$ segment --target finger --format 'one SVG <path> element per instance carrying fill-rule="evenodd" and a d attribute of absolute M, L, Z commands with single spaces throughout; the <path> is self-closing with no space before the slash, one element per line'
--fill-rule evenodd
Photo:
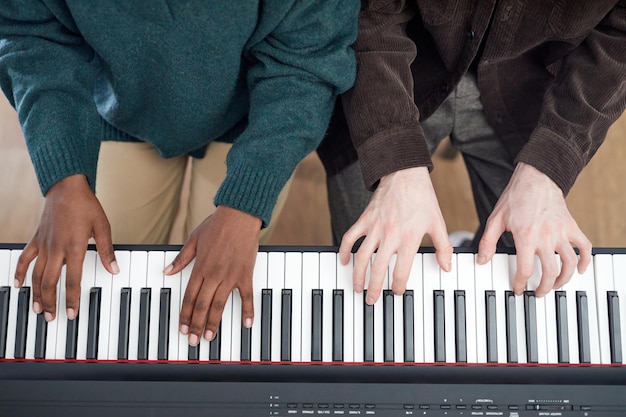
<path fill-rule="evenodd" d="M 14 284 L 16 288 L 20 288 L 23 284 L 29 267 L 31 263 L 38 255 L 38 249 L 36 245 L 31 241 L 26 245 L 18 259 L 18 262 L 16 266 L 15 277 L 14 276 L 15 282 Z"/>
<path fill-rule="evenodd" d="M 209 341 L 213 340 L 218 330 L 219 326 L 227 300 L 230 295 L 232 290 L 229 286 L 222 282 L 216 290 L 210 307 L 207 320 L 205 326 L 204 338 Z"/>
<path fill-rule="evenodd" d="M 46 266 L 47 260 L 47 256 L 44 254 L 38 254 L 40 255 L 36 258 L 34 266 L 30 272 L 31 274 L 31 288 L 33 300 L 32 307 L 34 312 L 38 314 L 42 312 L 41 287 L 41 283 L 43 274 Z"/>
<path fill-rule="evenodd" d="M 253 294 L 252 277 L 243 281 L 244 283 L 239 285 L 238 289 L 241 300 L 242 306 L 242 323 L 245 328 L 251 328 L 254 320 L 254 299 Z"/>
<path fill-rule="evenodd" d="M 203 282 L 193 307 L 191 319 L 189 327 L 189 345 L 195 346 L 200 342 L 208 316 L 209 310 L 213 300 L 216 289 L 215 282 L 221 280 L 210 280 L 203 277 Z"/>
<path fill-rule="evenodd" d="M 180 315 L 180 332 L 184 335 L 190 335 L 190 328 L 194 306 L 202 285 L 202 278 L 195 272 L 197 268 L 194 268 L 191 275 L 184 294 Z"/>
<path fill-rule="evenodd" d="M 403 294 L 406 290 L 406 284 L 408 281 L 415 256 L 419 248 L 415 250 L 402 249 L 397 253 L 396 260 L 393 270 L 392 291 L 393 289 L 394 294 L 399 295 Z"/>
<path fill-rule="evenodd" d="M 115 254 L 112 242 L 110 226 L 105 216 L 104 219 L 95 223 L 94 228 L 94 239 L 96 244 L 96 248 L 102 264 L 107 271 L 112 274 L 119 274 L 119 268 L 115 258 Z"/>
<path fill-rule="evenodd" d="M 370 266 L 370 262 L 374 252 L 378 245 L 378 240 L 368 236 L 364 240 L 354 256 L 353 283 L 354 290 L 358 293 L 364 292 L 366 272 Z"/>
<path fill-rule="evenodd" d="M 63 265 L 64 260 L 62 256 L 55 256 L 49 258 L 46 264 L 41 283 L 41 301 L 45 319 L 49 322 L 53 320 L 56 316 L 57 286 Z"/>
<path fill-rule="evenodd" d="M 572 240 L 572 243 L 578 248 L 580 257 L 578 263 L 578 273 L 583 274 L 592 261 L 592 245 L 588 238 L 580 230 Z"/>
<path fill-rule="evenodd" d="M 361 226 L 360 222 L 357 222 L 343 235 L 339 251 L 340 260 L 343 265 L 345 265 L 349 262 L 351 253 L 355 243 L 360 238 L 365 235 L 366 230 Z"/>
<path fill-rule="evenodd" d="M 76 318 L 79 311 L 80 303 L 81 284 L 82 272 L 85 255 L 85 251 L 78 251 L 67 258 L 66 263 L 66 312 L 68 319 L 72 320 Z"/>
<path fill-rule="evenodd" d="M 539 286 L 535 290 L 535 296 L 541 297 L 547 294 L 554 287 L 555 281 L 559 273 L 559 267 L 557 264 L 553 251 L 542 251 L 539 255 L 539 259 L 541 264 L 542 274 Z M 563 265 L 564 269 L 566 267 L 564 263 Z M 573 264 L 572 269 L 573 271 Z"/>
<path fill-rule="evenodd" d="M 578 262 L 578 258 L 573 248 L 568 244 L 567 246 L 557 249 L 557 252 L 561 260 L 561 269 L 554 283 L 553 288 L 556 289 L 560 288 L 568 282 L 569 282 L 575 272 L 576 266 Z M 556 264 L 556 258 L 555 261 Z"/>
<path fill-rule="evenodd" d="M 373 260 L 370 273 L 370 279 L 368 285 L 366 297 L 366 303 L 370 305 L 374 304 L 378 299 L 382 291 L 383 284 L 388 273 L 390 262 L 394 249 L 388 249 L 387 246 L 381 245 Z"/>
<path fill-rule="evenodd" d="M 527 281 L 531 276 L 533 272 L 534 262 L 534 251 L 530 250 L 525 247 L 517 248 L 517 261 L 516 270 L 512 284 L 512 289 L 516 295 L 521 295 L 525 289 Z"/>
<path fill-rule="evenodd" d="M 166 275 L 172 275 L 177 273 L 181 271 L 188 265 L 192 262 L 196 255 L 197 248 L 195 239 L 190 238 L 186 243 L 178 254 L 172 262 L 162 271 Z"/>
<path fill-rule="evenodd" d="M 435 247 L 437 261 L 440 267 L 446 272 L 450 272 L 452 268 L 452 261 L 453 247 L 449 239 L 443 218 L 440 223 L 429 233 L 433 242 L 433 246 Z"/>
<path fill-rule="evenodd" d="M 506 230 L 506 229 L 499 216 L 491 218 L 487 221 L 483 235 L 479 243 L 477 261 L 478 265 L 483 265 L 492 259 L 496 251 L 497 243 L 501 236 Z"/>

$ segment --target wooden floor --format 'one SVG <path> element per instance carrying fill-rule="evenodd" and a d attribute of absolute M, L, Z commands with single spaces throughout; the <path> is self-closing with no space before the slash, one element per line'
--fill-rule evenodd
<path fill-rule="evenodd" d="M 580 226 L 596 247 L 626 247 L 626 215 L 623 210 L 626 205 L 626 142 L 626 113 L 612 127 L 603 146 L 579 178 L 567 199 L 571 211 Z M 21 242 L 27 241 L 37 224 L 43 203 L 15 113 L 2 95 L 0 99 L 0 243 Z M 295 175 L 290 196 L 279 219 L 270 243 L 281 245 L 328 245 L 332 243 L 331 238 L 324 174 L 321 164 L 315 155 L 310 155 L 299 166 Z M 468 180 L 461 157 L 447 159 L 435 156 L 435 169 L 432 176 L 449 232 L 460 230 L 473 230 L 478 225 Z M 172 237 L 172 243 L 180 243 L 180 233 Z"/>

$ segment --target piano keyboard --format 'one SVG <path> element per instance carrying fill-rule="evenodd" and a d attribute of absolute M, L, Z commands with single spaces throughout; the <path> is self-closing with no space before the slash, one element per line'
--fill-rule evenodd
<path fill-rule="evenodd" d="M 514 296 L 510 285 L 515 269 L 515 255 L 498 253 L 488 265 L 477 266 L 474 253 L 454 253 L 452 271 L 447 273 L 438 268 L 434 253 L 420 253 L 416 255 L 405 295 L 393 295 L 388 276 L 381 297 L 372 307 L 364 304 L 364 295 L 352 292 L 352 265 L 342 266 L 335 251 L 262 249 L 258 254 L 253 276 L 255 319 L 252 329 L 241 329 L 241 302 L 236 291 L 228 299 L 218 334 L 212 343 L 202 339 L 199 347 L 190 347 L 178 330 L 179 313 L 191 267 L 174 276 L 163 276 L 162 270 L 178 253 L 172 248 L 117 250 L 116 255 L 121 273 L 113 277 L 102 267 L 96 252 L 90 249 L 84 261 L 79 318 L 69 321 L 65 314 L 64 274 L 59 283 L 57 318 L 49 324 L 31 309 L 30 273 L 21 289 L 13 288 L 13 278 L 20 248 L 0 249 L 0 361 L 17 359 L 131 361 L 142 360 L 248 362 L 346 363 L 623 364 L 626 360 L 626 282 L 622 277 L 626 271 L 626 253 L 595 253 L 592 264 L 584 274 L 577 274 L 564 287 L 541 298 L 533 295 L 540 278 L 539 264 L 523 295 Z"/>

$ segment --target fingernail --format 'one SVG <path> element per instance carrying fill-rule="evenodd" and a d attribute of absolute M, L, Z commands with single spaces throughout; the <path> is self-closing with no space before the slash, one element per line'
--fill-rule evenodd
<path fill-rule="evenodd" d="M 211 341 L 213 338 L 213 332 L 211 330 L 207 330 L 205 333 L 205 339 L 209 341 Z"/>
<path fill-rule="evenodd" d="M 14 286 L 15 288 L 19 288 L 20 287 L 19 280 L 15 279 L 14 282 Z"/>
<path fill-rule="evenodd" d="M 116 261 L 112 261 L 110 265 L 113 272 L 113 274 L 119 274 L 120 270 L 119 271 L 119 267 Z"/>
<path fill-rule="evenodd" d="M 163 271 L 163 273 L 167 275 L 167 274 L 171 273 L 171 272 L 173 269 L 173 265 L 171 264 L 167 266 Z"/>
<path fill-rule="evenodd" d="M 198 337 L 198 336 L 194 334 L 190 334 L 192 335 L 189 335 L 189 345 L 192 346 L 197 346 L 199 342 Z"/>
<path fill-rule="evenodd" d="M 375 301 L 372 296 L 367 296 L 366 298 L 366 302 L 368 305 L 372 305 L 376 302 Z"/>
<path fill-rule="evenodd" d="M 66 312 L 68 319 L 73 320 L 75 319 L 76 315 L 75 310 L 72 308 L 68 308 L 66 311 Z"/>
<path fill-rule="evenodd" d="M 448 262 L 446 265 L 446 272 L 450 272 L 452 269 L 452 263 L 453 262 L 449 261 Z"/>
<path fill-rule="evenodd" d="M 252 319 L 250 318 L 246 318 L 244 324 L 245 327 L 247 328 L 251 328 L 252 326 Z"/>
<path fill-rule="evenodd" d="M 44 313 L 44 317 L 46 321 L 47 322 L 51 322 L 53 319 L 53 317 L 52 313 L 48 312 L 46 312 Z"/>
<path fill-rule="evenodd" d="M 40 314 L 42 312 L 40 303 L 35 301 L 33 304 L 33 310 L 36 314 Z"/>
<path fill-rule="evenodd" d="M 486 256 L 483 254 L 479 254 L 477 257 L 477 262 L 480 264 L 484 264 L 482 263 L 486 262 Z"/>
<path fill-rule="evenodd" d="M 363 289 L 365 289 L 361 286 L 355 286 L 354 289 L 355 292 L 359 293 L 363 292 Z"/>
<path fill-rule="evenodd" d="M 189 328 L 188 326 L 183 324 L 183 325 L 180 326 L 180 331 L 183 335 L 187 335 L 189 332 Z"/>

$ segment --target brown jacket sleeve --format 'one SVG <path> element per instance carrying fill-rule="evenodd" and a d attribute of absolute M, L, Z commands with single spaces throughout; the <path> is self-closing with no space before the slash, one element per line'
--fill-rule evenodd
<path fill-rule="evenodd" d="M 622 0 L 587 37 L 579 46 L 563 59 L 557 75 L 544 97 L 540 120 L 529 141 L 517 156 L 516 162 L 523 162 L 534 166 L 547 175 L 567 194 L 573 185 L 578 175 L 590 160 L 604 140 L 609 127 L 622 113 L 626 105 L 626 1 Z"/>
<path fill-rule="evenodd" d="M 414 102 L 411 65 L 416 55 L 416 45 L 406 34 L 406 23 L 414 17 L 416 10 L 415 2 L 402 0 L 371 0 L 365 2 L 359 18 L 359 35 L 354 47 L 357 55 L 358 67 L 357 78 L 354 88 L 342 96 L 342 101 L 351 135 L 358 154 L 366 188 L 374 190 L 381 177 L 401 169 L 418 166 L 427 166 L 432 170 L 432 164 L 422 129 L 419 123 L 419 112 Z"/>

